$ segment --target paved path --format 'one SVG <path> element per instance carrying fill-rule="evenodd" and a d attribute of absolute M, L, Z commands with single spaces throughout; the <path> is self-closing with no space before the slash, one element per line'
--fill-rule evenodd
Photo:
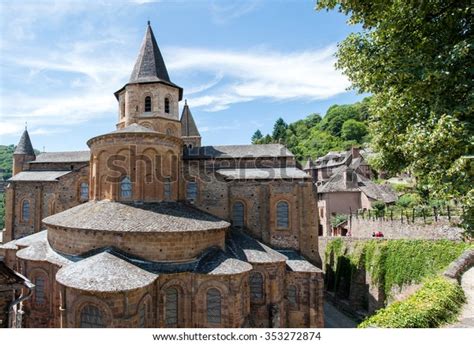
<path fill-rule="evenodd" d="M 450 327 L 474 328 L 474 267 L 472 267 L 462 275 L 461 281 L 461 285 L 463 289 L 466 296 L 466 303 L 463 307 L 459 320 L 457 323 L 451 325 Z"/>
<path fill-rule="evenodd" d="M 325 301 L 324 304 L 324 316 L 325 328 L 355 328 L 357 325 L 355 321 L 351 318 L 346 315 L 339 310 L 333 305 L 329 302 Z"/>

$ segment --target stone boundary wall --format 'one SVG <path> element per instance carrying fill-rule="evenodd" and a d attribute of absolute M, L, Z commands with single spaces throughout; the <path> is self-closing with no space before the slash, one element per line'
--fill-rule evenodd
<path fill-rule="evenodd" d="M 474 266 L 474 249 L 469 249 L 462 254 L 458 259 L 450 264 L 444 273 L 444 276 L 453 279 L 459 280 L 465 271 Z"/>
<path fill-rule="evenodd" d="M 445 218 L 440 218 L 437 222 L 433 221 L 431 224 L 415 223 L 402 223 L 398 220 L 393 221 L 380 219 L 372 220 L 352 217 L 348 222 L 347 226 L 350 230 L 351 236 L 357 238 L 372 238 L 372 232 L 381 231 L 386 239 L 438 239 L 461 240 L 463 229 L 451 223 Z"/>

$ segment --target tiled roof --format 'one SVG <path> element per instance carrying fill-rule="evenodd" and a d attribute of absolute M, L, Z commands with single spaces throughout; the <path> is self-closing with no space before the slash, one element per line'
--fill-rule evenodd
<path fill-rule="evenodd" d="M 60 266 L 65 266 L 71 263 L 71 261 L 54 251 L 50 246 L 50 245 L 46 238 L 45 240 L 36 242 L 23 249 L 19 250 L 16 255 L 19 258 L 30 261 L 46 261 L 55 265 Z"/>
<path fill-rule="evenodd" d="M 311 179 L 311 177 L 301 170 L 297 168 L 293 167 L 287 167 L 285 168 L 261 168 L 227 169 L 220 169 L 216 172 L 225 177 L 229 179 L 235 180 L 258 179 L 305 179 L 307 178 Z"/>
<path fill-rule="evenodd" d="M 284 262 L 287 258 L 281 254 L 239 230 L 232 229 L 226 244 L 229 252 L 239 259 L 251 263 L 265 263 Z"/>
<path fill-rule="evenodd" d="M 237 259 L 225 252 L 218 248 L 212 248 L 204 255 L 200 259 L 194 271 L 194 272 L 203 274 L 216 275 L 222 275 L 242 273 L 248 271 L 252 270 L 252 266 L 244 261 Z"/>
<path fill-rule="evenodd" d="M 154 130 L 143 126 L 136 123 L 134 123 L 121 129 L 116 130 L 108 134 L 121 133 L 157 133 Z"/>
<path fill-rule="evenodd" d="M 270 157 L 268 158 L 277 157 L 293 157 L 293 155 L 284 145 L 278 144 L 264 144 L 260 145 L 235 145 L 194 147 L 194 148 L 185 150 L 184 159 L 212 159 L 241 158 Z"/>
<path fill-rule="evenodd" d="M 318 268 L 309 262 L 295 251 L 293 250 L 279 250 L 277 251 L 287 257 L 286 264 L 288 270 L 296 272 L 322 272 L 322 270 Z"/>
<path fill-rule="evenodd" d="M 181 120 L 181 125 L 182 131 L 181 135 L 187 137 L 193 136 L 197 136 L 200 137 L 200 134 L 195 123 L 195 122 L 188 105 L 187 106 L 187 102 L 185 102 L 185 105 L 182 112 Z"/>
<path fill-rule="evenodd" d="M 43 219 L 43 223 L 47 225 L 104 231 L 150 232 L 157 232 L 198 231 L 227 228 L 230 224 L 229 223 L 193 207 L 177 202 L 145 203 L 141 204 L 123 203 L 108 201 L 90 201 Z"/>
<path fill-rule="evenodd" d="M 392 203 L 397 200 L 397 196 L 389 186 L 380 185 L 376 184 L 369 179 L 355 172 L 352 172 L 355 179 L 353 182 L 347 184 L 343 175 L 348 171 L 348 167 L 344 166 L 343 168 L 339 168 L 328 180 L 326 183 L 319 187 L 318 193 L 345 192 L 362 192 L 371 198 L 388 203 Z M 350 172 L 354 170 L 350 169 Z"/>
<path fill-rule="evenodd" d="M 81 290 L 104 292 L 113 292 L 131 290 L 145 287 L 153 283 L 158 276 L 152 273 L 146 271 L 124 260 L 123 260 L 108 252 L 104 251 L 95 255 L 64 267 L 59 270 L 56 275 L 56 280 L 61 284 L 68 287 Z"/>
<path fill-rule="evenodd" d="M 23 171 L 8 179 L 8 181 L 57 181 L 61 177 L 72 172 L 70 171 Z"/>
<path fill-rule="evenodd" d="M 15 149 L 13 154 L 18 154 L 35 155 L 29 135 L 27 130 L 25 129 L 22 135 L 18 144 Z"/>
<path fill-rule="evenodd" d="M 89 162 L 90 158 L 90 151 L 68 151 L 64 152 L 48 152 L 40 153 L 36 158 L 36 160 L 30 163 L 58 163 L 81 162 Z"/>
<path fill-rule="evenodd" d="M 309 170 L 313 168 L 314 168 L 314 164 L 311 158 L 309 158 L 306 163 L 303 169 L 303 170 L 307 171 L 305 170 Z"/>

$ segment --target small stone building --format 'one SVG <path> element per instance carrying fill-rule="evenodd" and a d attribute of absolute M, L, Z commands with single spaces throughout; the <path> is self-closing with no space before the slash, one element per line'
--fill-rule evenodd
<path fill-rule="evenodd" d="M 26 129 L 14 154 L 14 174 L 6 189 L 6 222 L 5 243 L 0 249 L 7 265 L 28 277 L 37 287 L 31 299 L 25 303 L 25 327 L 323 327 L 322 290 L 322 272 L 312 264 L 319 263 L 317 227 L 318 223 L 316 189 L 309 176 L 297 168 L 294 156 L 283 145 L 201 146 L 201 137 L 189 107 L 186 103 L 179 119 L 179 104 L 184 90 L 171 81 L 149 24 L 136 62 L 128 83 L 115 93 L 119 112 L 116 130 L 90 139 L 87 143 L 91 151 L 43 153 L 36 156 Z"/>

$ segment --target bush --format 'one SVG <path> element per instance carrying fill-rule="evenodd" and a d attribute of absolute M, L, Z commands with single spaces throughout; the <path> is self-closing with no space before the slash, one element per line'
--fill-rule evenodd
<path fill-rule="evenodd" d="M 441 276 L 437 276 L 427 280 L 421 288 L 405 300 L 394 303 L 385 308 L 380 310 L 374 315 L 363 321 L 358 327 L 361 328 L 372 327 L 395 328 L 433 328 L 455 320 L 460 311 L 462 305 L 465 301 L 465 296 L 463 290 L 456 281 L 451 281 Z"/>
<path fill-rule="evenodd" d="M 420 203 L 421 199 L 419 195 L 414 193 L 410 193 L 408 194 L 403 195 L 397 200 L 396 204 L 400 207 L 405 208 L 413 207 Z"/>
<path fill-rule="evenodd" d="M 333 216 L 330 221 L 332 226 L 332 227 L 336 227 L 348 219 L 348 215 L 342 214 L 337 214 Z"/>

